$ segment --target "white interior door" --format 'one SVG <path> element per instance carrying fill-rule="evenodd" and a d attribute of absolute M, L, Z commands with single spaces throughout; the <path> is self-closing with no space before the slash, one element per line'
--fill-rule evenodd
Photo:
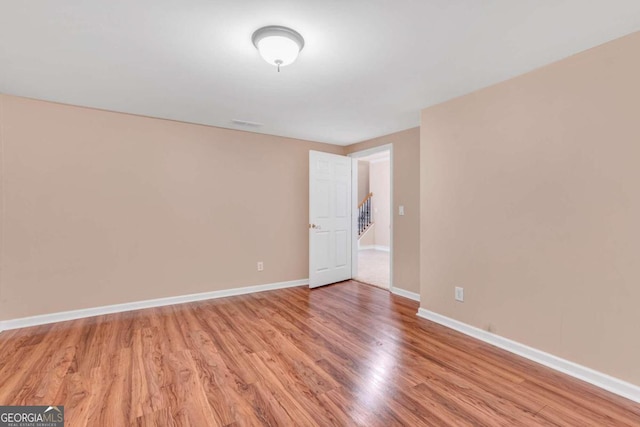
<path fill-rule="evenodd" d="M 309 182 L 310 186 L 309 209 L 309 255 L 309 286 L 312 288 L 349 279 L 351 278 L 351 237 L 352 232 L 351 203 L 351 174 L 352 160 L 347 157 L 321 152 L 309 151 Z"/>

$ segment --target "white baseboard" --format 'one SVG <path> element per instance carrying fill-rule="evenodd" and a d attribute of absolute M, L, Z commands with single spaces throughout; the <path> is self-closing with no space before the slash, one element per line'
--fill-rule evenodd
<path fill-rule="evenodd" d="M 95 316 L 170 305 L 214 299 L 286 288 L 300 286 L 308 284 L 308 279 L 298 280 L 215 291 L 171 297 L 125 303 L 86 309 L 82 309 L 34 316 L 2 321 L 0 321 L 0 331 L 40 325 Z"/>
<path fill-rule="evenodd" d="M 425 309 L 421 307 L 416 315 L 442 325 L 505 350 L 581 380 L 636 402 L 640 403 L 640 386 L 635 385 L 592 369 L 514 341 Z"/>
<path fill-rule="evenodd" d="M 420 300 L 420 294 L 402 289 L 394 286 L 393 285 L 390 289 L 391 293 L 419 302 Z"/>
<path fill-rule="evenodd" d="M 389 246 L 377 245 L 363 245 L 365 246 L 360 246 L 359 245 L 358 250 L 377 250 L 381 251 L 390 252 L 390 248 Z"/>

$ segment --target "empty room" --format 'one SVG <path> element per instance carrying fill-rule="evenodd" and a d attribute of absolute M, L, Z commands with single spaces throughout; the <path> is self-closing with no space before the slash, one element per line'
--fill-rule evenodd
<path fill-rule="evenodd" d="M 640 426 L 640 3 L 636 0 L 583 0 L 263 1 L 199 0 L 165 1 L 0 0 L 0 426 Z"/>

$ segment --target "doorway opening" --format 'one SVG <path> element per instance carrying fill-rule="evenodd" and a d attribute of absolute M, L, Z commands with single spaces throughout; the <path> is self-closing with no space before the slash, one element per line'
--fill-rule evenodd
<path fill-rule="evenodd" d="M 368 150 L 352 153 L 352 184 L 354 219 L 352 242 L 352 277 L 356 280 L 389 290 L 392 286 L 393 199 L 392 194 L 392 146 L 390 144 Z"/>

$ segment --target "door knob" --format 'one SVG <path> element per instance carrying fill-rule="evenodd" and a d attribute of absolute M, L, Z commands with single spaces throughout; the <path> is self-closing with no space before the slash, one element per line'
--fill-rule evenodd
<path fill-rule="evenodd" d="M 309 224 L 309 228 L 312 229 L 321 229 L 321 226 L 314 224 Z"/>

